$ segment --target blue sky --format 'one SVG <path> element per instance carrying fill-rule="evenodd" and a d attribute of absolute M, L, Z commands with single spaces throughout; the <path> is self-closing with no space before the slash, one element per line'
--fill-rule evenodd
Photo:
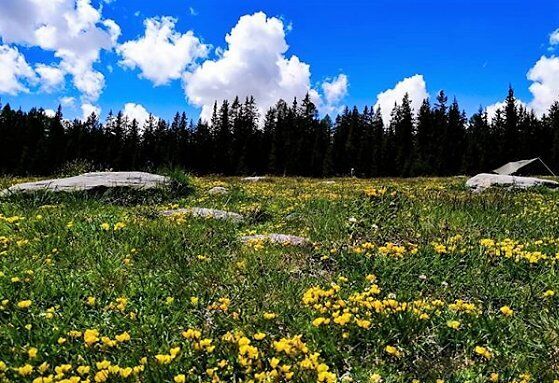
<path fill-rule="evenodd" d="M 309 87 L 317 92 L 316 99 L 323 103 L 322 111 L 334 113 L 343 105 L 375 105 L 379 93 L 395 87 L 398 82 L 417 74 L 422 75 L 427 92 L 432 96 L 442 89 L 457 97 L 462 107 L 469 113 L 474 112 L 480 105 L 487 106 L 503 100 L 509 83 L 515 88 L 518 98 L 528 104 L 539 96 L 528 89 L 533 82 L 527 79 L 527 74 L 543 56 L 555 60 L 554 46 L 549 37 L 559 26 L 559 1 L 497 1 L 493 0 L 443 1 L 291 1 L 261 1 L 169 0 L 154 2 L 142 2 L 130 0 L 113 0 L 109 2 L 91 0 L 91 6 L 98 11 L 98 19 L 93 24 L 106 31 L 103 20 L 112 19 L 121 30 L 114 44 L 99 49 L 99 58 L 91 61 L 91 71 L 103 74 L 105 84 L 96 96 L 87 95 L 74 84 L 74 77 L 86 76 L 88 69 L 74 74 L 72 67 L 64 70 L 64 81 L 46 92 L 40 80 L 32 79 L 33 74 L 13 76 L 26 89 L 3 91 L 0 73 L 0 95 L 2 102 L 26 109 L 33 106 L 55 109 L 62 97 L 73 97 L 73 102 L 64 108 L 67 117 L 80 117 L 82 103 L 101 108 L 103 114 L 121 109 L 127 103 L 134 103 L 162 118 L 170 118 L 176 110 L 186 110 L 191 117 L 198 117 L 201 107 L 214 95 L 205 88 L 214 86 L 202 73 L 191 80 L 196 90 L 185 91 L 185 82 L 178 78 L 171 78 L 162 86 L 142 74 L 141 59 L 136 58 L 135 65 L 122 65 L 123 55 L 118 46 L 138 39 L 145 35 L 144 19 L 160 20 L 164 15 L 175 18 L 173 33 L 182 35 L 189 31 L 206 49 L 206 53 L 188 62 L 181 72 L 193 72 L 206 61 L 219 61 L 215 48 L 228 49 L 225 37 L 238 23 L 242 16 L 263 12 L 269 18 L 277 18 L 282 24 L 289 50 L 281 55 L 287 59 L 293 55 L 310 67 Z M 46 44 L 26 35 L 35 32 L 31 29 L 16 37 L 5 19 L 0 16 L 0 36 L 6 51 L 15 48 L 32 70 L 42 63 L 58 68 L 64 67 L 63 60 L 71 67 L 80 62 L 54 56 L 61 47 L 45 48 Z M 34 0 L 6 0 L 0 6 L 14 13 L 14 8 L 29 7 L 28 12 L 18 12 L 22 24 L 51 22 L 48 15 L 35 20 L 27 20 L 41 4 Z M 223 82 L 215 93 L 216 97 L 250 90 L 249 79 L 253 74 L 250 70 L 243 75 L 245 80 L 224 90 Z M 323 87 L 324 82 L 334 83 L 342 73 L 349 84 L 342 84 L 344 89 L 328 98 Z M 555 62 L 547 62 L 539 76 L 542 82 L 551 81 L 550 86 L 556 84 Z M 237 56 L 248 61 L 260 57 L 257 49 L 247 56 Z M 197 102 L 188 101 L 186 93 L 190 96 L 204 95 L 204 100 Z M 249 46 L 253 43 L 250 35 L 238 43 Z M 290 88 L 275 92 L 281 95 L 289 95 Z M 293 88 L 295 93 L 305 85 L 301 83 Z M 67 0 L 73 7 L 76 0 Z M 54 24 L 61 22 L 52 18 Z"/>

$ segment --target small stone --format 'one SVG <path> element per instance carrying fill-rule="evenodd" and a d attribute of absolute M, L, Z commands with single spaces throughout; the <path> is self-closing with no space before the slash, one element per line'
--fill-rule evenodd
<path fill-rule="evenodd" d="M 208 192 L 209 195 L 223 195 L 228 193 L 228 189 L 224 187 L 217 186 L 210 189 Z"/>
<path fill-rule="evenodd" d="M 307 238 L 305 238 L 292 235 L 281 234 L 273 233 L 275 234 L 256 235 L 244 236 L 240 238 L 243 243 L 247 243 L 253 241 L 262 241 L 271 243 L 276 244 L 296 246 L 305 246 L 311 243 Z"/>
<path fill-rule="evenodd" d="M 243 221 L 244 217 L 237 213 L 221 210 L 204 208 L 196 207 L 189 207 L 191 208 L 186 208 L 167 210 L 161 212 L 161 214 L 165 216 L 184 215 L 189 215 L 195 217 L 216 219 L 219 220 L 227 220 L 238 223 Z"/>
<path fill-rule="evenodd" d="M 261 176 L 252 176 L 250 177 L 246 177 L 242 178 L 243 181 L 252 182 L 258 182 L 266 179 L 269 177 Z"/>

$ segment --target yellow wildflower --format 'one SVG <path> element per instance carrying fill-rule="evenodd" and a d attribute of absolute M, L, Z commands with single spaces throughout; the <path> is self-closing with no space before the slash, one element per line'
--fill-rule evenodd
<path fill-rule="evenodd" d="M 129 341 L 131 338 L 128 332 L 124 332 L 120 334 L 117 334 L 115 337 L 115 338 L 118 342 L 122 342 Z"/>
<path fill-rule="evenodd" d="M 94 377 L 95 382 L 100 383 L 104 382 L 108 379 L 109 375 L 109 374 L 108 370 L 101 370 L 97 372 Z"/>
<path fill-rule="evenodd" d="M 402 354 L 400 350 L 397 349 L 399 348 L 389 345 L 388 344 L 385 348 L 385 352 L 389 354 L 398 358 L 402 356 Z"/>
<path fill-rule="evenodd" d="M 508 317 L 513 316 L 514 312 L 509 306 L 502 306 L 500 309 L 500 311 L 503 315 Z"/>
<path fill-rule="evenodd" d="M 82 365 L 83 366 L 79 366 L 77 369 L 78 374 L 82 375 L 86 375 L 89 374 L 90 370 L 90 366 Z"/>
<path fill-rule="evenodd" d="M 38 351 L 38 349 L 34 347 L 30 347 L 28 351 L 28 357 L 31 359 L 36 358 Z"/>
<path fill-rule="evenodd" d="M 29 308 L 32 304 L 32 301 L 30 300 L 22 300 L 17 303 L 17 307 L 21 309 L 25 309 Z"/>
<path fill-rule="evenodd" d="M 474 349 L 474 352 L 479 355 L 485 358 L 486 359 L 491 359 L 492 355 L 490 351 L 485 347 L 480 346 L 476 346 Z"/>
<path fill-rule="evenodd" d="M 451 328 L 455 330 L 458 330 L 461 325 L 460 321 L 454 320 L 451 320 L 447 321 L 447 325 L 450 329 Z"/>
<path fill-rule="evenodd" d="M 85 330 L 83 335 L 85 344 L 89 346 L 99 341 L 99 334 L 98 330 L 94 329 L 88 329 L 86 330 Z"/>
<path fill-rule="evenodd" d="M 29 364 L 24 364 L 26 365 L 16 368 L 17 373 L 22 376 L 26 376 L 30 375 L 33 371 L 33 366 Z"/>

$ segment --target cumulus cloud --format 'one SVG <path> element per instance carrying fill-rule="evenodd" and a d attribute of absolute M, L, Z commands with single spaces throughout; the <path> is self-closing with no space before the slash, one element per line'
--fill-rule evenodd
<path fill-rule="evenodd" d="M 207 56 L 208 46 L 204 44 L 190 31 L 183 34 L 175 31 L 175 24 L 177 20 L 171 17 L 162 17 L 160 18 L 149 18 L 144 21 L 145 29 L 145 35 L 137 39 L 125 42 L 118 47 L 118 52 L 122 57 L 120 63 L 123 67 L 132 69 L 139 68 L 141 72 L 140 76 L 153 82 L 155 86 L 167 84 L 170 80 L 179 79 L 187 67 L 194 63 L 196 59 Z"/>
<path fill-rule="evenodd" d="M 60 97 L 59 101 L 62 106 L 70 107 L 74 107 L 75 103 L 75 98 L 70 96 Z"/>
<path fill-rule="evenodd" d="M 559 43 L 559 28 L 558 28 L 550 34 L 549 39 L 549 44 L 552 46 L 558 45 Z"/>
<path fill-rule="evenodd" d="M 4 45 L 0 45 L 0 93 L 4 93 L 14 95 L 20 92 L 28 92 L 28 89 L 24 83 L 29 81 L 33 82 L 36 78 L 33 70 L 27 62 L 23 54 L 19 52 L 17 48 Z"/>
<path fill-rule="evenodd" d="M 126 103 L 124 106 L 123 115 L 131 121 L 135 119 L 137 121 L 140 128 L 144 126 L 145 121 L 148 119 L 150 114 L 142 105 L 134 103 Z"/>
<path fill-rule="evenodd" d="M 527 77 L 532 83 L 529 88 L 529 89 L 533 96 L 533 100 L 530 102 L 529 106 L 534 110 L 536 114 L 540 115 L 544 114 L 555 101 L 559 100 L 559 57 L 552 56 L 550 57 L 542 56 L 528 72 Z"/>
<path fill-rule="evenodd" d="M 317 105 L 318 109 L 321 114 L 331 114 L 340 113 L 344 107 L 341 102 L 347 94 L 349 85 L 348 77 L 345 74 L 341 73 L 332 79 L 327 79 L 319 86 L 322 90 L 322 98 L 313 88 L 310 93 L 312 99 Z"/>
<path fill-rule="evenodd" d="M 120 33 L 120 28 L 113 20 L 103 19 L 100 10 L 93 7 L 89 0 L 59 0 L 53 1 L 31 0 L 2 0 L 0 4 L 0 36 L 5 43 L 21 44 L 28 46 L 35 46 L 45 50 L 54 52 L 54 56 L 61 60 L 57 68 L 72 76 L 74 86 L 81 92 L 84 99 L 90 101 L 95 101 L 99 96 L 104 86 L 104 76 L 92 67 L 99 59 L 101 50 L 111 50 L 115 45 Z M 51 81 L 61 74 L 50 71 Z"/>
<path fill-rule="evenodd" d="M 341 74 L 337 76 L 337 77 L 330 81 L 325 81 L 322 85 L 326 102 L 329 104 L 334 104 L 338 102 L 346 96 L 348 87 L 348 79 L 345 74 Z"/>
<path fill-rule="evenodd" d="M 100 117 L 101 111 L 99 107 L 89 103 L 85 103 L 81 105 L 82 115 L 82 120 L 86 121 L 88 117 L 93 113 L 98 117 Z"/>
<path fill-rule="evenodd" d="M 377 95 L 377 100 L 375 106 L 374 105 L 375 110 L 380 107 L 384 124 L 389 125 L 392 110 L 396 104 L 400 104 L 406 93 L 409 95 L 412 107 L 416 113 L 419 109 L 423 100 L 429 97 L 425 81 L 423 75 L 416 74 L 416 75 L 406 78 L 396 84 L 395 87 L 384 91 Z"/>
<path fill-rule="evenodd" d="M 533 110 L 536 115 L 540 116 L 546 113 L 554 102 L 559 100 L 559 57 L 553 56 L 542 56 L 527 73 L 527 79 L 532 82 L 529 89 L 533 97 L 531 101 L 526 103 L 521 100 L 517 99 L 517 103 L 528 109 Z M 489 118 L 493 117 L 497 109 L 502 109 L 505 104 L 504 100 L 491 105 L 486 108 Z"/>
<path fill-rule="evenodd" d="M 55 111 L 52 109 L 45 109 L 44 111 L 45 115 L 52 118 L 53 117 L 56 115 L 56 111 Z"/>
<path fill-rule="evenodd" d="M 261 114 L 280 99 L 290 100 L 294 97 L 303 98 L 306 93 L 310 94 L 314 102 L 320 102 L 318 92 L 310 87 L 310 66 L 295 56 L 286 57 L 287 45 L 284 24 L 280 19 L 266 16 L 262 11 L 251 15 L 242 16 L 236 25 L 226 37 L 227 48 L 219 51 L 218 58 L 214 60 L 207 60 L 194 70 L 183 75 L 184 90 L 189 103 L 202 108 L 201 117 L 206 120 L 210 118 L 213 105 L 215 101 L 231 100 L 236 96 L 243 98 L 251 95 L 255 97 L 260 109 Z"/>
<path fill-rule="evenodd" d="M 506 105 L 506 101 L 501 101 L 488 106 L 485 109 L 486 112 L 489 120 L 490 120 L 494 117 L 495 117 L 497 110 L 504 110 L 504 109 Z M 517 98 L 516 97 L 516 102 L 517 106 L 521 106 L 526 109 L 531 109 L 530 106 L 521 100 Z"/>
<path fill-rule="evenodd" d="M 42 64 L 38 64 L 35 66 L 35 70 L 39 77 L 39 81 L 41 84 L 41 90 L 48 93 L 58 89 L 62 85 L 64 81 L 65 72 L 59 68 L 55 66 Z"/>

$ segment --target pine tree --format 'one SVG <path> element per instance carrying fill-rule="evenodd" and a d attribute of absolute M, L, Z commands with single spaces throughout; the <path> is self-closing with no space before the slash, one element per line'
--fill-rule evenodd
<path fill-rule="evenodd" d="M 414 174 L 421 175 L 432 175 L 436 173 L 437 161 L 436 161 L 438 149 L 436 145 L 435 126 L 434 117 L 429 100 L 425 99 L 420 107 L 417 118 L 416 145 L 416 152 L 414 168 Z"/>
<path fill-rule="evenodd" d="M 51 119 L 46 135 L 47 158 L 48 170 L 52 172 L 59 169 L 66 159 L 65 155 L 66 151 L 65 138 L 65 130 L 63 124 L 63 116 L 61 106 L 59 105 L 56 113 L 53 119 Z"/>
<path fill-rule="evenodd" d="M 552 105 L 549 110 L 548 114 L 544 121 L 545 121 L 545 125 L 549 126 L 550 136 L 551 134 L 552 138 L 548 143 L 551 147 L 549 156 L 553 169 L 559 169 L 559 101 L 555 101 Z"/>
<path fill-rule="evenodd" d="M 123 160 L 126 169 L 137 169 L 139 166 L 140 142 L 140 138 L 139 125 L 137 120 L 133 119 L 130 124 L 129 128 L 126 133 L 125 140 L 123 148 Z"/>
<path fill-rule="evenodd" d="M 502 149 L 501 151 L 503 160 L 506 162 L 515 160 L 518 152 L 519 143 L 518 140 L 519 132 L 518 128 L 519 118 L 517 104 L 512 87 L 509 87 L 508 94 L 505 101 L 504 112 L 504 122 L 502 132 Z"/>
<path fill-rule="evenodd" d="M 228 175 L 232 174 L 233 168 L 231 161 L 232 161 L 231 132 L 231 128 L 229 116 L 229 101 L 224 100 L 219 110 L 217 117 L 217 121 L 212 121 L 212 124 L 217 123 L 217 125 L 212 125 L 212 129 L 214 133 L 214 143 L 216 149 L 214 153 L 214 171 L 223 174 Z"/>
<path fill-rule="evenodd" d="M 445 171 L 442 175 L 455 175 L 460 173 L 463 161 L 466 117 L 465 114 L 461 112 L 456 98 L 455 97 L 449 109 L 448 116 L 448 122 L 445 140 L 447 146 L 443 148 L 443 160 L 445 164 Z"/>
<path fill-rule="evenodd" d="M 444 91 L 442 89 L 438 94 L 433 113 L 433 139 L 434 137 L 433 147 L 435 162 L 433 165 L 435 170 L 435 174 L 443 174 L 447 173 L 447 165 L 444 161 L 445 156 L 444 153 L 444 149 L 445 145 L 448 145 L 447 139 L 448 115 L 448 109 L 446 104 L 448 99 Z"/>
<path fill-rule="evenodd" d="M 490 165 L 490 161 L 489 159 L 492 154 L 491 151 L 490 128 L 486 111 L 480 107 L 479 111 L 472 116 L 469 121 L 468 128 L 465 135 L 465 154 L 464 154 L 462 167 L 466 174 L 476 174 L 488 169 Z"/>
<path fill-rule="evenodd" d="M 396 107 L 392 116 L 391 126 L 394 133 L 395 147 L 395 163 L 397 171 L 397 175 L 404 176 L 409 176 L 411 169 L 411 161 L 413 157 L 413 144 L 414 130 L 413 113 L 411 107 L 411 102 L 408 94 L 406 93 L 400 105 Z"/>

